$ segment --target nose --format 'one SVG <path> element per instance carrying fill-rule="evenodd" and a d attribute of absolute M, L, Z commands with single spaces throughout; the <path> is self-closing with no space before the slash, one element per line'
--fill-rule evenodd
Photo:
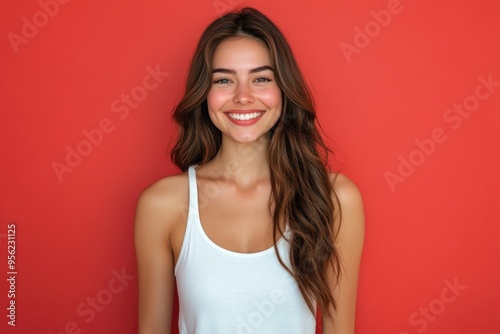
<path fill-rule="evenodd" d="M 238 83 L 238 84 L 235 90 L 233 101 L 236 104 L 244 104 L 253 103 L 254 100 L 251 88 L 248 84 L 244 83 Z"/>

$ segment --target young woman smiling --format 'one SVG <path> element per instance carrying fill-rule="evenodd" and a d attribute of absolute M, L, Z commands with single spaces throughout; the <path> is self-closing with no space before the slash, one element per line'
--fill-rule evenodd
<path fill-rule="evenodd" d="M 327 166 L 327 149 L 318 131 L 313 100 L 288 43 L 276 25 L 259 11 L 248 7 L 227 14 L 213 21 L 202 34 L 190 66 L 184 97 L 174 110 L 174 119 L 179 126 L 178 140 L 171 153 L 172 160 L 183 172 L 157 181 L 142 192 L 138 201 L 135 222 L 135 237 L 139 282 L 139 334 L 170 333 L 175 282 L 179 298 L 179 330 L 181 334 L 270 333 L 315 334 L 317 311 L 321 312 L 323 334 L 354 334 L 358 274 L 364 238 L 364 216 L 361 195 L 355 184 L 344 175 L 330 172 Z"/>

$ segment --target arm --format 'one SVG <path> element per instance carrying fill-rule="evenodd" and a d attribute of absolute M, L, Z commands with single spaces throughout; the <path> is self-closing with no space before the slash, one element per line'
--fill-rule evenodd
<path fill-rule="evenodd" d="M 134 230 L 134 236 L 138 275 L 138 334 L 170 334 L 172 313 L 172 307 L 174 291 L 173 258 L 168 235 L 169 218 L 169 206 L 157 184 L 154 184 L 141 193 L 137 203 Z"/>
<path fill-rule="evenodd" d="M 322 317 L 322 324 L 323 334 L 355 334 L 355 321 L 356 301 L 358 281 L 358 276 L 364 240 L 364 233 L 365 229 L 363 204 L 360 192 L 354 183 L 350 179 L 340 174 L 336 178 L 334 186 L 338 197 L 338 202 L 334 200 L 334 203 L 340 204 L 342 212 L 342 220 L 335 243 L 338 248 L 341 264 L 341 276 L 338 285 L 334 286 L 331 270 L 326 274 L 329 275 L 333 294 L 337 302 L 337 309 L 336 313 L 331 307 L 334 316 L 333 322 L 325 316 Z M 335 218 L 335 226 L 339 226 L 338 215 Z"/>

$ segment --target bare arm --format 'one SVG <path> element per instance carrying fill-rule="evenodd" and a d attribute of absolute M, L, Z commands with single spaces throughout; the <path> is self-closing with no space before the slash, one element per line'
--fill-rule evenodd
<path fill-rule="evenodd" d="M 336 242 L 338 249 L 341 262 L 341 277 L 338 285 L 334 286 L 332 273 L 328 271 L 333 292 L 337 302 L 337 311 L 332 311 L 334 318 L 332 322 L 325 316 L 322 317 L 322 322 L 323 334 L 355 334 L 355 318 L 358 277 L 364 239 L 365 226 L 363 205 L 361 195 L 358 189 L 354 183 L 346 177 L 339 174 L 336 180 L 335 187 L 342 210 L 342 219 Z M 338 221 L 339 217 L 336 217 L 336 226 L 338 226 Z"/>
<path fill-rule="evenodd" d="M 174 292 L 174 279 L 173 270 L 174 262 L 168 236 L 172 218 L 169 214 L 169 204 L 162 192 L 161 186 L 154 184 L 141 193 L 137 203 L 134 230 L 134 235 L 138 273 L 139 304 L 138 309 L 138 334 L 170 334 L 172 314 L 172 307 Z"/>

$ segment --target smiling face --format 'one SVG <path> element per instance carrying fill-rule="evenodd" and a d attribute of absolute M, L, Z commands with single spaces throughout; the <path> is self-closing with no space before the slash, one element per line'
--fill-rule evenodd
<path fill-rule="evenodd" d="M 275 80 L 268 49 L 258 40 L 245 37 L 234 39 L 229 39 L 220 43 L 215 51 L 212 63 L 213 67 L 212 82 L 207 98 L 208 112 L 213 123 L 222 133 L 223 138 L 246 143 L 255 141 L 268 132 L 276 123 L 281 115 L 282 101 L 281 91 Z"/>

